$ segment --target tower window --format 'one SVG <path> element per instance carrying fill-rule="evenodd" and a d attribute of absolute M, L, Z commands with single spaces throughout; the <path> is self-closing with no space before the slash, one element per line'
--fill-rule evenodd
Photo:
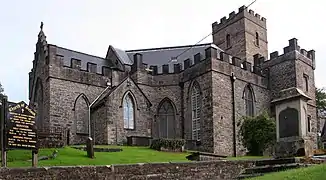
<path fill-rule="evenodd" d="M 303 75 L 304 79 L 304 86 L 306 93 L 309 89 L 309 83 L 308 79 L 309 81 L 309 76 L 305 74 Z"/>
<path fill-rule="evenodd" d="M 311 117 L 312 116 L 308 115 L 307 120 L 307 128 L 308 132 L 311 132 Z"/>
<path fill-rule="evenodd" d="M 231 45 L 230 34 L 227 34 L 226 37 L 226 45 L 228 49 Z"/>
<path fill-rule="evenodd" d="M 259 35 L 257 31 L 256 34 L 255 39 L 255 43 L 258 47 L 259 45 Z"/>

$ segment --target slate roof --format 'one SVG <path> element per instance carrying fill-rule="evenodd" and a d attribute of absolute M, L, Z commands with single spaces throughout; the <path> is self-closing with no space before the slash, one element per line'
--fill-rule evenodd
<path fill-rule="evenodd" d="M 149 65 L 158 65 L 158 72 L 161 72 L 161 65 L 166 64 L 170 64 L 183 63 L 183 61 L 189 58 L 193 63 L 194 59 L 194 55 L 198 53 L 205 55 L 205 49 L 212 46 L 216 48 L 218 51 L 218 53 L 222 51 L 222 49 L 218 48 L 218 47 L 211 43 L 207 43 L 205 44 L 192 45 L 182 46 L 168 47 L 158 48 L 148 49 L 130 50 L 126 51 L 129 57 L 130 61 L 133 61 L 133 55 L 137 53 L 143 54 L 142 55 L 143 59 L 143 63 L 145 63 Z M 177 59 L 172 62 L 171 63 L 171 59 L 177 57 Z M 172 66 L 169 67 L 172 68 Z"/>
<path fill-rule="evenodd" d="M 200 53 L 203 55 L 205 54 L 205 49 L 209 47 L 215 47 L 219 53 L 223 50 L 211 43 L 206 43 L 204 44 L 192 45 L 180 46 L 166 47 L 146 49 L 130 50 L 125 51 L 118 48 L 114 48 L 113 46 L 110 46 L 115 52 L 122 63 L 126 65 L 133 65 L 133 54 L 139 53 L 143 55 L 143 63 L 150 65 L 158 65 L 158 72 L 161 72 L 162 64 L 168 64 L 183 63 L 183 61 L 189 58 L 193 62 L 195 54 Z M 97 64 L 97 72 L 101 73 L 103 66 L 111 66 L 108 61 L 104 58 L 64 48 L 57 46 L 57 55 L 63 56 L 64 60 L 63 62 L 64 66 L 70 67 L 71 63 L 71 59 L 76 59 L 81 60 L 81 70 L 87 70 L 87 63 L 93 63 Z M 173 62 L 171 59 L 177 57 Z M 170 68 L 174 68 L 171 65 Z"/>
<path fill-rule="evenodd" d="M 108 61 L 104 58 L 76 51 L 60 47 L 57 46 L 57 55 L 63 56 L 64 60 L 63 61 L 63 65 L 66 66 L 70 67 L 71 63 L 71 59 L 76 59 L 81 60 L 81 69 L 83 70 L 87 70 L 87 62 L 97 64 L 97 73 L 102 73 L 102 67 L 105 66 L 109 66 Z"/>

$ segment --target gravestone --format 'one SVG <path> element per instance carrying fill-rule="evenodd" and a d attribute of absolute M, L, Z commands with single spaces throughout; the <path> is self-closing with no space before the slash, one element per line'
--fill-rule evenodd
<path fill-rule="evenodd" d="M 93 139 L 90 137 L 88 137 L 86 147 L 87 152 L 87 156 L 90 158 L 94 158 L 94 154 Z"/>

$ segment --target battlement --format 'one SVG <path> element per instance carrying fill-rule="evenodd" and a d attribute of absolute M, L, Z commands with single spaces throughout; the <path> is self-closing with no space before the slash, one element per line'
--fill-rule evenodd
<path fill-rule="evenodd" d="M 245 6 L 243 6 L 239 8 L 237 13 L 235 13 L 235 11 L 230 12 L 228 16 L 228 18 L 225 16 L 220 19 L 220 22 L 214 22 L 212 25 L 213 29 L 213 33 L 216 33 L 227 25 L 235 22 L 243 18 L 249 19 L 262 27 L 266 29 L 266 18 L 260 16 L 260 14 L 256 13 L 252 10 L 247 10 L 249 9 Z"/>
<path fill-rule="evenodd" d="M 149 68 L 150 70 L 148 73 L 155 76 L 155 75 L 174 74 L 178 74 L 186 70 L 191 68 L 204 61 L 209 60 L 215 60 L 225 62 L 229 64 L 240 68 L 246 71 L 248 71 L 254 73 L 258 75 L 263 76 L 263 74 L 260 67 L 256 66 L 258 67 L 253 66 L 250 62 L 243 60 L 237 57 L 232 56 L 222 51 L 218 51 L 217 49 L 213 47 L 208 47 L 210 48 L 205 49 L 205 54 L 199 53 L 198 53 L 193 56 L 193 62 L 191 58 L 189 58 L 185 59 L 182 63 L 166 64 L 162 65 L 162 71 L 158 72 L 159 66 L 155 65 L 152 65 L 148 67 L 148 65 L 143 63 L 143 67 L 145 68 Z"/>
<path fill-rule="evenodd" d="M 294 38 L 293 38 L 289 40 L 289 45 L 283 48 L 283 54 L 280 54 L 280 56 L 278 51 L 271 52 L 270 55 L 270 60 L 265 62 L 269 65 L 271 65 L 279 61 L 291 59 L 301 59 L 306 61 L 306 63 L 311 65 L 314 70 L 315 68 L 315 50 L 311 50 L 307 51 L 306 49 L 301 49 L 301 48 L 298 44 L 298 39 Z"/>
<path fill-rule="evenodd" d="M 79 52 L 52 45 L 54 49 L 55 47 L 56 55 L 56 63 L 61 66 L 72 69 L 79 70 L 83 72 L 87 72 L 96 74 L 98 75 L 109 76 L 113 73 L 111 73 L 112 69 L 104 58 L 99 57 Z"/>

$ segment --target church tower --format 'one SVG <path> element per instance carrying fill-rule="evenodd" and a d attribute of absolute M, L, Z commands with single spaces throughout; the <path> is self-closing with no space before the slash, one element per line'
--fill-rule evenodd
<path fill-rule="evenodd" d="M 212 29 L 213 43 L 222 49 L 227 53 L 233 56 L 239 57 L 244 60 L 245 59 L 253 64 L 254 64 L 253 56 L 256 54 L 259 54 L 267 59 L 268 59 L 268 49 L 266 21 L 265 17 L 260 17 L 260 15 L 256 13 L 252 10 L 247 11 L 247 6 L 243 6 L 239 8 L 239 12 L 235 13 L 234 11 L 229 14 L 229 18 L 224 17 L 220 19 L 220 23 L 216 22 L 212 24 Z"/>

